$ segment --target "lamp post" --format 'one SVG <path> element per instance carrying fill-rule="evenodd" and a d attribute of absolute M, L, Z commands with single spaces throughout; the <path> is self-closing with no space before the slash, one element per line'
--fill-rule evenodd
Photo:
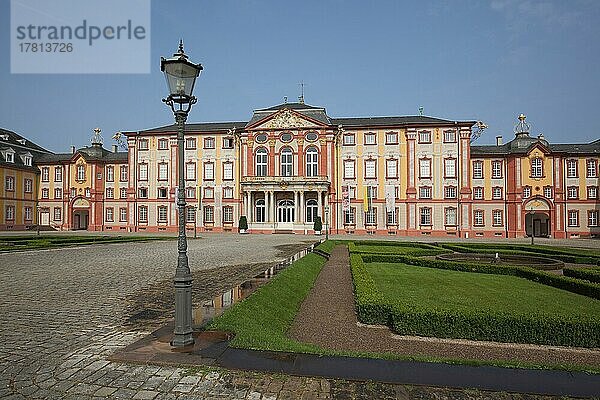
<path fill-rule="evenodd" d="M 535 210 L 534 210 L 533 206 L 532 206 L 529 212 L 529 214 L 531 217 L 531 244 L 533 247 L 534 243 L 534 222 L 533 218 L 535 214 Z"/>
<path fill-rule="evenodd" d="M 325 207 L 325 224 L 326 236 L 326 240 L 328 240 L 328 231 L 329 231 L 328 227 L 328 223 L 329 217 L 328 219 L 329 213 L 329 207 L 327 204 Z"/>
<path fill-rule="evenodd" d="M 192 95 L 196 79 L 203 68 L 200 64 L 194 64 L 188 60 L 188 56 L 184 53 L 183 42 L 180 40 L 178 52 L 174 54 L 172 58 L 166 59 L 161 57 L 161 71 L 164 72 L 169 92 L 168 97 L 162 100 L 172 109 L 177 126 L 178 160 L 178 188 L 177 195 L 178 217 L 178 257 L 176 271 L 174 279 L 175 295 L 175 320 L 174 335 L 171 345 L 175 347 L 183 347 L 194 343 L 192 324 L 192 303 L 191 299 L 192 277 L 188 263 L 185 224 L 186 220 L 185 212 L 186 208 L 184 172 L 184 137 L 185 123 L 192 105 L 198 100 Z"/>

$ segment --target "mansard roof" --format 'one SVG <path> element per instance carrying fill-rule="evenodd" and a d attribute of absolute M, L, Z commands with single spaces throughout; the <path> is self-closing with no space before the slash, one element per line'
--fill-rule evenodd
<path fill-rule="evenodd" d="M 383 117 L 359 117 L 337 118 L 331 118 L 332 124 L 350 127 L 391 126 L 400 125 L 452 125 L 456 124 L 473 126 L 477 121 L 455 121 L 431 117 L 425 116 L 385 116 Z"/>
<path fill-rule="evenodd" d="M 600 154 L 600 140 L 596 140 L 590 143 L 574 144 L 550 144 L 544 139 L 531 137 L 527 135 L 526 137 L 522 136 L 518 137 L 507 143 L 502 145 L 491 145 L 471 146 L 471 156 L 492 156 L 494 155 L 503 156 L 511 154 L 528 154 L 531 148 L 537 145 L 541 145 L 547 148 L 552 153 L 582 155 L 589 154 L 591 155 Z"/>
<path fill-rule="evenodd" d="M 128 152 L 113 152 L 103 148 L 102 146 L 96 145 L 79 148 L 75 153 L 44 154 L 35 161 L 39 164 L 69 162 L 78 155 L 80 155 L 87 161 L 116 162 L 128 162 Z"/>
<path fill-rule="evenodd" d="M 234 128 L 238 129 L 243 128 L 248 122 L 209 122 L 207 123 L 186 123 L 185 128 L 186 132 L 211 132 L 226 131 Z M 170 133 L 177 132 L 177 124 L 172 124 L 170 125 L 153 128 L 141 131 L 139 133 L 143 134 L 164 133 Z M 126 135 L 135 135 L 137 132 L 122 132 Z"/>
<path fill-rule="evenodd" d="M 254 110 L 252 117 L 245 126 L 251 126 L 262 120 L 264 120 L 270 116 L 275 114 L 282 110 L 288 109 L 296 112 L 306 117 L 327 125 L 332 125 L 330 118 L 327 116 L 325 108 L 313 106 L 302 103 L 284 103 L 268 108 Z"/>
<path fill-rule="evenodd" d="M 37 169 L 35 163 L 42 155 L 50 153 L 49 151 L 23 137 L 20 135 L 12 131 L 0 128 L 0 165 L 8 167 L 36 171 Z M 33 156 L 33 162 L 31 166 L 25 165 L 21 157 L 26 155 Z M 14 154 L 13 162 L 7 162 L 4 153 L 9 152 Z"/>

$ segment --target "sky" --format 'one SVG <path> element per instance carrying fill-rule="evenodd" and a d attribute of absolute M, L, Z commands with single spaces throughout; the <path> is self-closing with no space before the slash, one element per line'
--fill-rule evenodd
<path fill-rule="evenodd" d="M 594 118 L 600 105 L 600 0 L 543 1 L 528 0 L 376 1 L 310 0 L 300 1 L 242 1 L 152 0 L 151 5 L 151 74 L 10 74 L 10 1 L 0 0 L 0 55 L 0 127 L 16 132 L 53 152 L 69 152 L 69 145 L 87 146 L 96 126 L 102 128 L 105 147 L 110 147 L 112 135 L 118 131 L 135 131 L 174 123 L 171 110 L 160 101 L 168 93 L 160 68 L 160 56 L 171 57 L 182 37 L 189 58 L 205 67 L 193 92 L 198 97 L 187 122 L 249 121 L 253 110 L 282 103 L 285 95 L 291 103 L 300 95 L 300 82 L 304 82 L 305 103 L 325 107 L 330 117 L 394 116 L 417 115 L 422 105 L 425 115 L 452 120 L 480 120 L 490 126 L 475 144 L 491 144 L 499 134 L 507 141 L 514 137 L 513 129 L 520 113 L 526 114 L 533 135 L 543 134 L 550 143 L 589 142 L 600 138 L 600 118 Z"/>

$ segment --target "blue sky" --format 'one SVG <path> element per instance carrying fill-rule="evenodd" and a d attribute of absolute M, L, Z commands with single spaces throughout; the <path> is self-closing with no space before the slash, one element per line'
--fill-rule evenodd
<path fill-rule="evenodd" d="M 543 133 L 551 143 L 587 142 L 600 138 L 600 118 L 595 118 L 600 102 L 600 23 L 600 1 L 594 0 L 545 1 L 523 0 L 460 1 L 434 2 L 310 0 L 300 2 L 282 1 L 152 1 L 151 26 L 152 74 L 11 74 L 9 59 L 10 2 L 0 1 L 1 22 L 0 53 L 4 55 L 0 68 L 0 127 L 13 130 L 52 151 L 65 153 L 71 144 L 81 147 L 88 144 L 94 127 L 102 128 L 106 146 L 116 131 L 137 130 L 173 123 L 172 113 L 161 101 L 167 90 L 159 68 L 160 56 L 169 56 L 176 50 L 179 38 L 184 38 L 186 51 L 194 62 L 201 62 L 205 68 L 194 90 L 199 100 L 192 110 L 188 122 L 239 121 L 249 120 L 252 110 L 282 103 L 284 95 L 294 102 L 300 93 L 299 82 L 304 81 L 306 104 L 325 106 L 330 117 L 415 115 L 422 105 L 426 115 L 455 120 L 482 120 L 490 127 L 477 143 L 493 143 L 495 135 L 503 135 L 505 141 L 512 139 L 518 113 L 526 113 L 534 134 Z"/>

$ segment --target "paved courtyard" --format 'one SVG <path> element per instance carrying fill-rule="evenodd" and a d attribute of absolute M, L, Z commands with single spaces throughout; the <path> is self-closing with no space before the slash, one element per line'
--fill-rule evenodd
<path fill-rule="evenodd" d="M 176 260 L 176 241 L 112 244 L 0 254 L 0 398 L 58 398 L 89 399 L 93 398 L 180 399 L 232 398 L 243 399 L 348 398 L 522 398 L 501 393 L 486 393 L 365 383 L 361 384 L 330 380 L 247 373 L 222 370 L 132 365 L 109 362 L 105 358 L 118 348 L 128 345 L 157 328 L 172 314 L 169 291 Z M 188 242 L 190 263 L 194 277 L 195 302 L 210 299 L 221 291 L 254 275 L 265 265 L 282 259 L 314 241 L 314 237 L 298 235 L 228 235 L 212 234 Z M 150 318 L 132 318 L 137 315 L 150 315 Z M 145 308 L 151 303 L 151 312 Z"/>

